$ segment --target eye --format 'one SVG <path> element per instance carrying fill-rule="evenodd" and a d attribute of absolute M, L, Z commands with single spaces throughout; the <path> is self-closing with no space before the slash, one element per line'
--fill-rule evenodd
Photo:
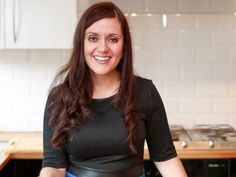
<path fill-rule="evenodd" d="M 114 37 L 111 37 L 107 40 L 111 43 L 117 43 L 118 42 L 118 38 Z"/>
<path fill-rule="evenodd" d="M 89 42 L 95 42 L 99 39 L 97 37 L 93 36 L 89 36 L 88 39 Z"/>

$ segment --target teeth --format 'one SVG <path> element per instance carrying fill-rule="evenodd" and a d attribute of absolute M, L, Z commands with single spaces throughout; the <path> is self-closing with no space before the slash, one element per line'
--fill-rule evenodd
<path fill-rule="evenodd" d="M 110 59 L 110 57 L 105 56 L 107 57 L 100 56 L 96 56 L 94 57 L 96 60 L 105 61 Z"/>

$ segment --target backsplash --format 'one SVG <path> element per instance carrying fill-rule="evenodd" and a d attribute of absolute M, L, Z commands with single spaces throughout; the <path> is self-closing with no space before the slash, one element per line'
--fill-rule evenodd
<path fill-rule="evenodd" d="M 236 128 L 236 30 L 236 16 L 228 14 L 213 14 L 209 15 L 205 14 L 198 15 L 184 14 L 167 14 L 167 26 L 163 28 L 163 16 L 159 14 L 127 14 L 131 29 L 133 40 L 135 69 L 137 74 L 152 79 L 160 93 L 164 102 L 170 124 L 181 124 L 187 128 L 200 123 L 228 123 L 232 125 Z M 66 62 L 70 54 L 70 50 L 0 50 L 0 131 L 41 131 L 43 123 L 43 113 L 49 86 L 58 68 Z"/>

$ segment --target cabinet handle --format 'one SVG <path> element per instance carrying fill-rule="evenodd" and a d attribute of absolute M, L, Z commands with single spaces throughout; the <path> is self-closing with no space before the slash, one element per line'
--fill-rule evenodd
<path fill-rule="evenodd" d="M 17 8 L 19 8 L 18 5 L 18 1 L 17 0 L 13 0 L 13 22 L 12 20 L 13 24 L 13 40 L 15 44 L 17 40 L 17 27 L 16 22 L 17 24 L 16 20 L 17 16 L 16 18 L 17 12 Z"/>
<path fill-rule="evenodd" d="M 220 168 L 225 167 L 227 166 L 224 164 L 214 164 L 216 163 L 212 164 L 211 163 L 207 165 L 209 166 L 207 167 L 212 168 L 217 168 L 222 167 Z"/>

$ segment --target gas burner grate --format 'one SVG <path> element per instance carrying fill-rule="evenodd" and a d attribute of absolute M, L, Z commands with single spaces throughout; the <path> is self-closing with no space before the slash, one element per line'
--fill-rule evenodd
<path fill-rule="evenodd" d="M 172 137 L 172 140 L 175 141 L 189 141 L 191 140 L 190 137 L 189 137 L 187 132 L 182 125 L 170 125 L 170 129 Z"/>
<path fill-rule="evenodd" d="M 195 125 L 189 132 L 191 138 L 196 141 L 211 141 L 209 140 L 216 141 L 236 141 L 236 132 L 233 128 L 232 126 L 225 124 L 201 124 L 199 125 Z"/>

